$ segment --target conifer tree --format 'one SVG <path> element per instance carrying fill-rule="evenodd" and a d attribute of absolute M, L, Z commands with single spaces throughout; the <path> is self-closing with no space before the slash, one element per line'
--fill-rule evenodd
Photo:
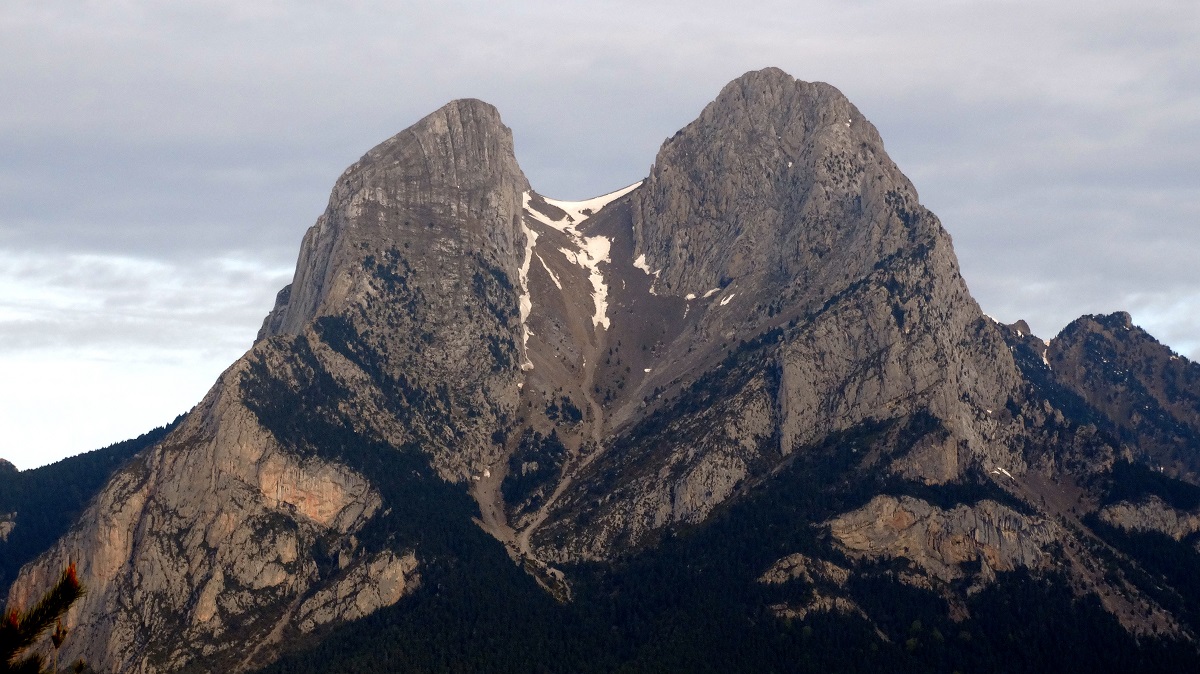
<path fill-rule="evenodd" d="M 57 652 L 68 632 L 60 620 L 74 602 L 84 594 L 84 589 L 77 579 L 75 566 L 72 562 L 64 571 L 58 582 L 28 611 L 22 612 L 17 608 L 9 608 L 0 624 L 0 673 L 41 674 L 49 670 L 43 670 L 43 657 L 36 653 L 20 658 L 21 653 L 35 643 L 51 626 L 56 626 L 52 639 L 55 655 L 55 669 L 57 669 Z"/>

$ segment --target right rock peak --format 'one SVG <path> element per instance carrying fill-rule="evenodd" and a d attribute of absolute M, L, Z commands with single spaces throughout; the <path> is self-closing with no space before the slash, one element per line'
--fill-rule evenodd
<path fill-rule="evenodd" d="M 865 274 L 876 262 L 919 240 L 945 235 L 934 217 L 919 206 L 916 191 L 887 155 L 877 130 L 839 90 L 827 84 L 799 81 L 775 67 L 744 74 L 724 87 L 698 118 L 662 145 L 645 186 L 636 193 L 635 226 L 639 249 L 654 268 L 663 270 L 659 280 L 668 291 L 701 293 L 737 279 L 754 283 L 836 286 Z"/>

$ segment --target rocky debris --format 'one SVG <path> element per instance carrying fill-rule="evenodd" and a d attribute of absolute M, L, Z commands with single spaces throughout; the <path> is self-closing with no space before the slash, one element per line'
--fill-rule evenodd
<path fill-rule="evenodd" d="M 1104 507 L 1097 513 L 1103 522 L 1128 531 L 1148 531 L 1162 533 L 1178 541 L 1200 530 L 1200 514 L 1182 511 L 1169 505 L 1156 496 L 1152 495 L 1137 503 L 1124 501 Z"/>
<path fill-rule="evenodd" d="M 861 508 L 837 517 L 827 523 L 833 536 L 844 550 L 852 556 L 870 558 L 906 558 L 931 577 L 946 582 L 965 577 L 964 563 L 977 562 L 991 572 L 1010 571 L 1019 567 L 1034 569 L 1044 568 L 1051 562 L 1050 547 L 1063 536 L 1060 527 L 1051 521 L 1024 515 L 991 500 L 983 500 L 971 506 L 961 504 L 947 511 L 914 497 L 880 495 Z"/>

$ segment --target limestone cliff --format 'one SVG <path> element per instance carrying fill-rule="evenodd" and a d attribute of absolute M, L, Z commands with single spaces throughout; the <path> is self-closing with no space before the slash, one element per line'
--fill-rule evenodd
<path fill-rule="evenodd" d="M 1200 514 L 1178 510 L 1157 497 L 1152 495 L 1140 502 L 1134 503 L 1123 501 L 1104 507 L 1099 513 L 1100 519 L 1106 523 L 1130 531 L 1148 531 L 1161 533 L 1177 541 L 1181 540 L 1200 530 Z"/>
<path fill-rule="evenodd" d="M 9 605 L 27 605 L 74 559 L 89 595 L 73 609 L 68 621 L 75 628 L 62 655 L 84 658 L 102 670 L 149 672 L 228 669 L 236 672 L 270 662 L 284 643 L 324 625 L 352 620 L 394 603 L 419 583 L 420 553 L 400 541 L 363 548 L 355 536 L 385 504 L 368 478 L 340 463 L 329 428 L 384 451 L 421 451 L 446 481 L 465 481 L 500 450 L 490 437 L 515 405 L 521 352 L 517 293 L 514 286 L 525 241 L 520 224 L 521 196 L 528 186 L 513 158 L 511 135 L 487 103 L 455 101 L 372 150 L 337 180 L 328 208 L 304 238 L 294 282 L 282 291 L 253 349 L 227 371 L 179 429 L 114 476 L 66 538 L 24 570 L 9 594 Z"/>
<path fill-rule="evenodd" d="M 1033 569 L 1043 568 L 1051 563 L 1050 547 L 1064 536 L 1056 524 L 1038 517 L 1028 517 L 994 501 L 984 500 L 972 506 L 960 505 L 948 511 L 911 497 L 878 496 L 861 509 L 839 516 L 828 523 L 833 537 L 851 554 L 867 557 L 898 557 L 908 559 L 923 573 L 944 582 L 963 577 L 965 563 L 977 563 L 981 574 L 992 574 L 1021 567 Z"/>
<path fill-rule="evenodd" d="M 241 362 L 225 373 L 215 388 L 170 437 L 119 472 L 68 535 L 33 565 L 27 566 L 9 593 L 9 606 L 30 606 L 71 560 L 88 592 L 66 618 L 75 635 L 64 644 L 63 660 L 81 657 L 105 671 L 166 672 L 202 664 L 203 668 L 239 670 L 268 661 L 288 628 L 310 629 L 313 622 L 353 619 L 398 600 L 417 580 L 415 559 L 403 564 L 391 556 L 371 556 L 358 549 L 353 536 L 380 508 L 379 496 L 362 476 L 333 462 L 299 457 L 284 449 L 244 407 L 237 384 L 246 366 Z M 333 591 L 350 599 L 350 605 L 323 606 L 323 614 L 305 610 L 305 597 Z M 337 569 L 321 571 L 316 549 L 320 541 L 335 541 L 343 556 Z M 393 590 L 380 592 L 374 587 L 376 578 L 391 574 Z"/>
<path fill-rule="evenodd" d="M 647 294 L 682 297 L 683 311 L 674 330 L 659 331 L 632 401 L 615 400 L 609 445 L 575 479 L 585 484 L 556 502 L 537 541 L 550 559 L 606 558 L 668 524 L 697 521 L 744 486 L 765 475 L 794 451 L 873 419 L 900 419 L 931 412 L 939 426 L 912 452 L 897 452 L 895 471 L 914 479 L 938 483 L 956 480 L 969 468 L 1023 470 L 1024 460 L 1005 445 L 1013 432 L 1004 408 L 1018 394 L 1019 373 L 1001 337 L 971 297 L 961 277 L 949 237 L 886 154 L 875 129 L 832 86 L 800 82 L 775 69 L 749 73 L 727 86 L 694 122 L 663 144 L 648 180 L 630 195 L 633 250 L 652 279 Z M 625 341 L 612 357 L 623 357 L 639 334 L 636 315 L 617 313 L 609 335 Z M 612 488 L 600 484 L 614 472 L 626 477 Z M 574 524 L 589 509 L 586 528 Z"/>

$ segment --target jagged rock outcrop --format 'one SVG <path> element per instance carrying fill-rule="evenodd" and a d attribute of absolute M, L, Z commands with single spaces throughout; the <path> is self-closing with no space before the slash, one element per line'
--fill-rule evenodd
<path fill-rule="evenodd" d="M 511 131 L 503 125 L 495 108 L 479 100 L 455 100 L 374 148 L 344 172 L 335 185 L 325 212 L 303 238 L 294 281 L 277 296 L 277 305 L 265 321 L 261 336 L 299 333 L 317 316 L 345 311 L 346 306 L 365 301 L 372 293 L 360 263 L 390 246 L 418 243 L 431 244 L 417 260 L 419 272 L 451 261 L 455 255 L 477 253 L 498 261 L 510 278 L 516 278 L 519 248 L 523 247 L 519 222 L 522 206 L 520 195 L 530 187 L 514 157 Z"/>
<path fill-rule="evenodd" d="M 1050 342 L 1047 358 L 1054 371 L 1055 379 L 1078 395 L 1114 425 L 1120 440 L 1136 450 L 1138 460 L 1194 484 L 1200 484 L 1200 364 L 1193 363 L 1173 352 L 1133 323 L 1129 313 L 1119 312 L 1108 315 L 1086 315 L 1074 321 Z"/>
<path fill-rule="evenodd" d="M 324 624 L 353 620 L 366 616 L 383 606 L 390 606 L 413 589 L 413 585 L 420 580 L 415 573 L 418 563 L 413 553 L 400 556 L 386 550 L 367 562 L 354 565 L 352 570 L 331 586 L 316 592 L 297 609 L 298 627 L 301 632 L 307 633 Z"/>
<path fill-rule="evenodd" d="M 1108 524 L 1130 531 L 1150 531 L 1164 534 L 1178 541 L 1200 530 L 1200 514 L 1182 511 L 1169 505 L 1156 496 L 1152 495 L 1137 503 L 1122 501 L 1102 508 L 1098 514 L 1101 520 Z"/>
<path fill-rule="evenodd" d="M 1051 521 L 1021 514 L 1004 505 L 988 500 L 981 501 L 972 506 L 960 505 L 946 511 L 914 497 L 877 496 L 861 508 L 833 519 L 827 523 L 834 538 L 849 554 L 870 558 L 905 558 L 929 576 L 946 583 L 964 576 L 963 563 L 978 562 L 986 574 L 1018 568 L 1039 569 L 1051 562 L 1050 547 L 1062 537 L 1059 527 Z"/>
<path fill-rule="evenodd" d="M 780 585 L 794 581 L 800 581 L 814 588 L 804 602 L 789 602 L 772 604 L 768 607 L 776 617 L 785 620 L 804 620 L 810 616 L 827 613 L 837 613 L 857 616 L 872 626 L 880 639 L 886 641 L 887 637 L 874 623 L 866 612 L 852 599 L 841 592 L 850 577 L 849 570 L 826 560 L 818 560 L 799 553 L 795 553 L 776 561 L 758 580 L 759 584 Z"/>
<path fill-rule="evenodd" d="M 787 285 L 799 280 L 824 297 L 868 274 L 872 266 L 911 241 L 907 225 L 893 216 L 892 204 L 915 207 L 915 191 L 884 153 L 878 132 L 840 92 L 827 84 L 801 82 L 775 68 L 749 73 L 727 85 L 697 119 L 663 144 L 648 179 L 634 199 L 634 226 L 639 249 L 650 268 L 661 270 L 657 285 L 662 293 L 700 293 L 738 281 L 749 296 L 755 296 L 749 284 L 773 281 Z M 841 264 L 827 264 L 830 255 Z"/>
<path fill-rule="evenodd" d="M 850 571 L 829 561 L 815 559 L 800 553 L 793 553 L 777 561 L 759 577 L 758 582 L 769 584 L 780 584 L 794 580 L 801 580 L 809 584 L 814 584 L 818 582 L 829 583 L 839 587 L 844 586 L 850 576 Z"/>
<path fill-rule="evenodd" d="M 0 541 L 7 541 L 9 534 L 15 529 L 16 525 L 17 513 L 9 513 L 0 515 Z"/>
<path fill-rule="evenodd" d="M 380 508 L 380 497 L 362 476 L 335 463 L 287 452 L 243 405 L 237 383 L 246 368 L 244 361 L 227 371 L 211 393 L 168 439 L 120 471 L 67 536 L 34 564 L 26 567 L 9 593 L 8 606 L 30 606 L 68 563 L 74 561 L 88 594 L 70 610 L 66 623 L 75 630 L 60 656 L 67 661 L 80 657 L 107 671 L 163 672 L 192 667 L 238 670 L 267 661 L 287 629 L 314 619 L 296 608 L 306 596 L 332 591 L 352 599 L 346 606 L 326 605 L 325 621 L 353 619 L 398 600 L 410 578 L 397 577 L 399 591 L 382 593 L 365 583 L 346 585 L 362 567 L 373 568 L 352 537 Z M 344 556 L 337 572 L 322 572 L 316 548 L 319 541 L 334 541 Z M 414 576 L 415 565 L 410 564 L 403 575 Z"/>
<path fill-rule="evenodd" d="M 417 398 L 436 397 L 441 409 L 476 410 L 479 415 L 452 415 L 452 435 L 438 437 L 426 422 L 412 421 L 393 430 L 392 442 L 419 441 L 425 444 L 440 472 L 449 480 L 465 480 L 497 460 L 497 449 L 490 437 L 516 406 L 518 367 L 523 358 L 517 288 L 526 242 L 521 223 L 524 193 L 530 188 L 514 157 L 511 132 L 491 105 L 472 99 L 453 101 L 372 150 L 339 177 L 325 212 L 304 237 L 293 282 L 282 290 L 260 333 L 260 340 L 277 335 L 298 335 L 316 322 L 346 351 L 345 355 L 397 404 L 418 408 Z"/>

